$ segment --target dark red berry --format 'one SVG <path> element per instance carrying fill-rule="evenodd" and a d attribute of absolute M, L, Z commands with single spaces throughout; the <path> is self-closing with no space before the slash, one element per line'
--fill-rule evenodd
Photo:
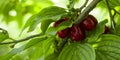
<path fill-rule="evenodd" d="M 89 18 L 85 18 L 80 24 L 80 27 L 85 30 L 90 31 L 94 29 L 95 25 L 93 21 Z"/>
<path fill-rule="evenodd" d="M 57 32 L 57 33 L 60 38 L 64 38 L 68 36 L 68 34 L 69 28 L 67 28 L 65 29 Z M 69 19 L 67 16 L 66 18 L 62 19 L 59 20 L 54 23 L 53 27 L 56 27 L 61 23 Z"/>
<path fill-rule="evenodd" d="M 57 32 L 57 33 L 60 38 L 64 38 L 68 36 L 69 30 L 69 28 L 67 28 L 65 29 Z"/>
<path fill-rule="evenodd" d="M 83 31 L 80 29 L 79 25 L 75 24 L 73 24 L 73 25 L 70 29 L 70 36 L 73 41 L 79 41 L 83 40 L 85 36 Z"/>
<path fill-rule="evenodd" d="M 88 19 L 89 18 L 93 21 L 96 26 L 98 23 L 97 19 L 93 16 L 92 15 L 88 15 Z"/>
<path fill-rule="evenodd" d="M 106 34 L 110 33 L 110 28 L 106 26 L 105 25 L 105 29 L 104 34 Z"/>

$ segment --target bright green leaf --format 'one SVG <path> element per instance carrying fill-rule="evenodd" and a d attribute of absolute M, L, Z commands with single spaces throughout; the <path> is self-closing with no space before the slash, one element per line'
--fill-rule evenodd
<path fill-rule="evenodd" d="M 110 34 L 106 34 L 102 36 L 101 35 L 101 40 L 97 42 L 97 46 L 95 47 L 96 55 L 96 60 L 120 60 L 120 45 L 119 47 L 120 43 L 120 37 L 115 35 Z"/>
<path fill-rule="evenodd" d="M 89 33 L 89 34 L 88 38 L 87 36 L 88 42 L 92 43 L 90 42 L 95 42 L 98 38 L 100 35 L 104 33 L 105 25 L 107 22 L 107 20 L 103 20 L 105 21 L 100 22 L 96 27 L 95 29 L 87 33 Z"/>
<path fill-rule="evenodd" d="M 0 56 L 1 58 L 1 60 L 9 60 L 10 58 L 18 53 L 19 53 L 33 46 L 34 45 L 35 45 L 40 42 L 46 40 L 46 38 L 44 37 L 42 38 L 35 38 L 30 41 L 26 44 L 18 48 L 15 48 L 13 49 L 8 53 L 2 56 Z"/>
<path fill-rule="evenodd" d="M 85 43 L 83 44 L 77 43 L 73 43 L 69 45 L 68 45 L 65 47 L 63 49 L 58 58 L 58 60 L 95 60 L 95 52 L 93 48 L 90 44 Z"/>

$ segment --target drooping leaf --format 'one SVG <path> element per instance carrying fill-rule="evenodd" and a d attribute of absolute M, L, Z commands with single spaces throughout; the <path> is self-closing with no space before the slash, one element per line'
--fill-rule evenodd
<path fill-rule="evenodd" d="M 33 46 L 34 45 L 35 45 L 40 42 L 46 40 L 46 38 L 44 37 L 42 38 L 37 38 L 33 39 L 26 44 L 23 45 L 23 46 L 16 48 L 12 49 L 11 51 L 6 54 L 2 56 L 0 56 L 1 59 L 4 60 L 9 60 L 10 58 L 18 53 L 19 53 Z"/>
<path fill-rule="evenodd" d="M 41 22 L 41 27 L 42 33 L 45 33 L 47 29 L 52 21 L 48 20 Z"/>
<path fill-rule="evenodd" d="M 68 45 L 65 47 L 63 49 L 58 58 L 58 60 L 95 60 L 95 52 L 93 48 L 90 44 L 85 43 L 83 44 L 77 43 L 73 43 L 69 45 Z"/>
<path fill-rule="evenodd" d="M 88 42 L 95 42 L 101 34 L 103 34 L 105 29 L 105 25 L 107 22 L 107 20 L 103 20 L 105 21 L 100 22 L 96 27 L 95 29 L 87 33 L 89 33 L 89 34 L 88 38 L 87 36 Z"/>
<path fill-rule="evenodd" d="M 119 47 L 120 43 L 120 37 L 115 35 L 110 34 L 106 34 L 102 36 L 101 35 L 101 40 L 97 42 L 97 44 L 95 48 L 96 54 L 96 60 L 120 60 L 119 56 L 120 58 L 120 45 Z"/>
<path fill-rule="evenodd" d="M 0 42 L 1 42 L 9 38 L 8 32 L 5 30 L 1 28 L 0 29 Z"/>
<path fill-rule="evenodd" d="M 55 6 L 50 6 L 52 7 L 49 7 L 42 9 L 38 15 L 36 15 L 38 16 L 34 18 L 32 23 L 30 25 L 29 32 L 34 30 L 39 23 L 44 21 L 47 20 L 57 21 L 58 20 L 64 15 L 66 14 L 66 12 L 64 8 L 59 7 Z"/>
<path fill-rule="evenodd" d="M 33 15 L 28 19 L 23 28 L 20 34 L 22 34 L 23 30 L 27 28 L 28 27 L 30 27 L 28 26 L 33 24 L 31 23 L 33 23 L 35 18 L 36 18 L 37 15 L 35 15 L 37 14 Z"/>

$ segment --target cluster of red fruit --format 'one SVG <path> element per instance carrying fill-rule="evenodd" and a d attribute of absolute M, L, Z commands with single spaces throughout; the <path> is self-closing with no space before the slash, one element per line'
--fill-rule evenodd
<path fill-rule="evenodd" d="M 85 37 L 85 31 L 89 31 L 93 30 L 98 23 L 97 19 L 93 16 L 92 15 L 88 15 L 84 20 L 81 20 L 83 21 L 79 23 L 81 24 L 73 24 L 71 28 L 67 28 L 63 30 L 57 32 L 57 33 L 60 38 L 64 38 L 68 36 L 69 35 L 73 41 L 80 41 L 84 39 Z M 61 19 L 56 22 L 55 22 L 53 26 L 56 27 L 61 23 L 67 20 L 69 20 L 69 18 L 63 18 L 65 19 Z M 105 32 L 103 33 L 108 33 L 109 32 L 109 28 L 107 27 L 105 27 Z"/>

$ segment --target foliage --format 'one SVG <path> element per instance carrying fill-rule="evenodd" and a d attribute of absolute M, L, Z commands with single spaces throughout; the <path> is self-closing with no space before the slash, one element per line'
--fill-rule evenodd
<path fill-rule="evenodd" d="M 40 32 L 36 32 L 40 34 L 30 37 L 25 38 L 18 40 L 17 38 L 16 40 L 11 37 L 8 31 L 0 27 L 0 59 L 3 60 L 120 60 L 120 46 L 119 48 L 120 42 L 120 24 L 119 17 L 120 19 L 120 14 L 119 9 L 120 11 L 120 1 L 118 0 L 111 0 L 107 1 L 105 0 L 101 0 L 94 9 L 100 9 L 98 10 L 103 12 L 98 12 L 96 13 L 100 15 L 97 15 L 94 17 L 98 18 L 96 17 L 100 17 L 103 19 L 97 19 L 99 22 L 96 26 L 92 31 L 85 31 L 86 33 L 86 38 L 82 41 L 76 42 L 71 40 L 71 38 L 69 38 L 69 36 L 63 39 L 58 37 L 57 32 L 64 29 L 72 27 L 73 24 L 75 24 L 75 20 L 77 20 L 81 15 L 85 9 L 87 10 L 87 8 L 84 7 L 87 6 L 85 2 L 84 1 L 85 5 L 83 4 L 84 5 L 79 7 L 81 8 L 75 8 L 74 4 L 81 2 L 80 0 L 68 0 L 69 2 L 69 4 L 65 6 L 67 6 L 67 8 L 60 7 L 58 6 L 54 6 L 52 1 L 46 0 L 1 0 L 0 5 L 0 18 L 8 24 L 14 20 L 19 25 L 18 27 L 23 30 L 20 30 L 21 34 L 24 33 L 25 29 L 28 28 L 27 32 L 30 33 L 34 31 L 39 27 Z M 54 22 L 69 16 L 69 20 L 66 21 L 61 23 L 57 28 L 53 27 Z M 110 33 L 108 34 L 102 34 L 104 33 L 106 24 L 110 27 Z M 24 18 L 30 14 L 30 16 L 27 20 L 25 24 L 24 23 Z M 101 17 L 105 17 L 107 19 L 104 19 Z M 12 15 L 13 12 L 15 12 L 15 16 L 14 14 Z M 87 0 L 85 0 L 88 2 L 91 2 Z M 94 12 L 95 12 L 95 10 L 91 11 Z M 22 29 L 22 25 L 24 25 L 23 27 Z M 108 2 L 109 4 L 109 5 L 107 4 Z M 86 16 L 88 15 L 86 14 L 85 14 Z M 19 43 L 22 42 L 24 43 Z M 92 0 L 94 1 L 96 0 Z"/>

